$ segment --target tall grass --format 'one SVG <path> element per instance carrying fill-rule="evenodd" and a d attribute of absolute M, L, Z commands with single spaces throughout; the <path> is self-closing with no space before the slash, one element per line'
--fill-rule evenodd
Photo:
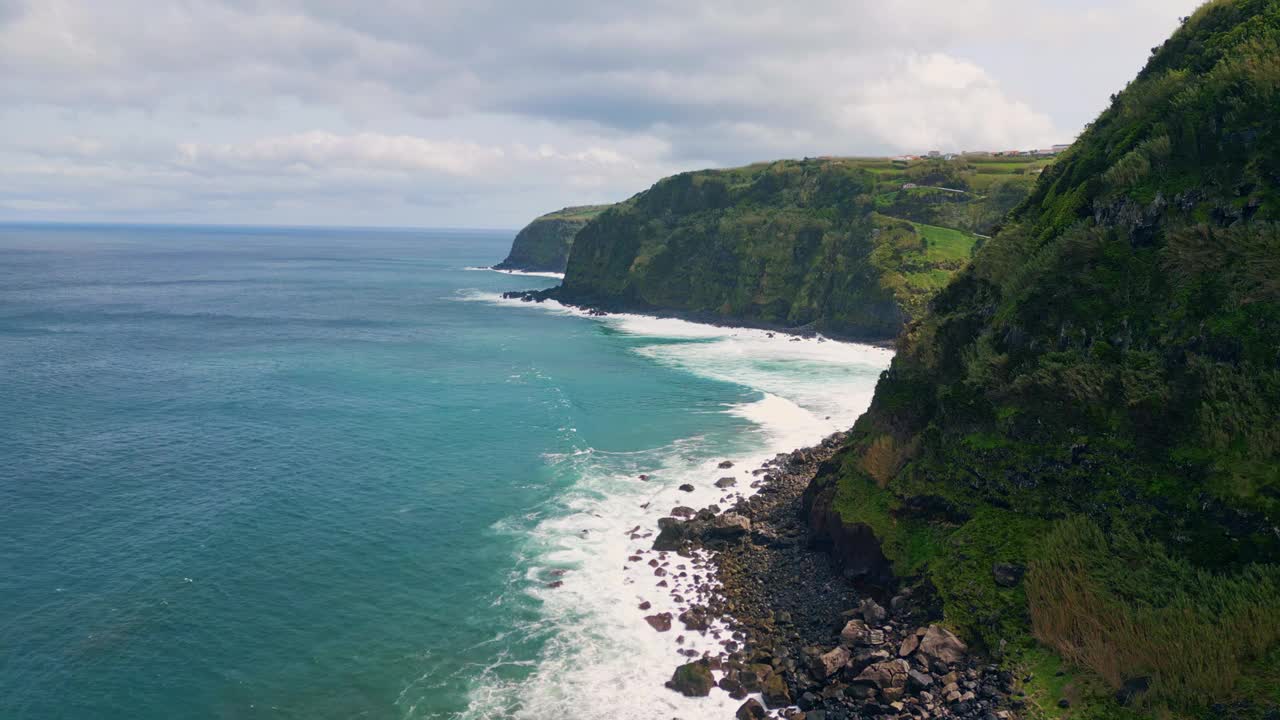
<path fill-rule="evenodd" d="M 1158 544 L 1144 543 L 1121 530 L 1109 536 L 1090 520 L 1077 518 L 1060 522 L 1048 536 L 1045 557 L 1031 564 L 1026 587 L 1034 635 L 1069 661 L 1089 669 L 1116 689 L 1129 679 L 1149 676 L 1152 685 L 1144 702 L 1186 709 L 1201 705 L 1208 699 L 1230 699 L 1244 667 L 1280 643 L 1280 565 L 1250 566 L 1227 576 L 1192 568 L 1167 554 Z"/>

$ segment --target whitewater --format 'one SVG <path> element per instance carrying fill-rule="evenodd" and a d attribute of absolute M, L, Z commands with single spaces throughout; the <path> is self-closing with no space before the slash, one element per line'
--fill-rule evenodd
<path fill-rule="evenodd" d="M 578 317 L 644 340 L 633 351 L 659 365 L 752 389 L 755 400 L 723 406 L 721 412 L 749 421 L 749 429 L 730 446 L 716 446 L 697 434 L 644 452 L 610 453 L 587 447 L 544 457 L 557 474 L 572 480 L 531 530 L 518 522 L 500 522 L 495 531 L 522 534 L 517 566 L 499 603 L 523 593 L 539 601 L 540 612 L 512 634 L 491 639 L 499 660 L 481 670 L 472 681 L 466 720 L 547 717 L 641 719 L 676 716 L 685 719 L 731 717 L 740 703 L 716 687 L 709 698 L 686 698 L 662 686 L 676 666 L 686 660 L 680 650 L 717 651 L 716 626 L 705 635 L 686 631 L 677 621 L 669 632 L 656 632 L 643 618 L 658 612 L 678 614 L 689 605 L 688 584 L 709 574 L 705 556 L 688 560 L 672 555 L 666 577 L 657 577 L 648 563 L 630 560 L 651 547 L 657 521 L 677 505 L 698 508 L 717 503 L 723 508 L 751 492 L 752 470 L 777 454 L 813 444 L 833 432 L 849 428 L 870 403 L 876 381 L 893 356 L 889 350 L 872 346 L 630 314 L 596 317 L 556 302 L 530 303 L 475 291 L 462 293 L 459 299 L 502 306 L 514 312 L 539 312 Z M 513 680 L 504 673 L 505 646 L 517 647 L 536 638 L 543 641 L 542 650 L 527 675 Z M 736 486 L 722 491 L 713 482 L 724 476 L 735 477 Z M 690 577 L 676 579 L 677 569 Z M 665 578 L 673 587 L 658 587 Z M 688 483 L 694 492 L 678 489 Z M 726 459 L 733 468 L 720 469 Z"/>

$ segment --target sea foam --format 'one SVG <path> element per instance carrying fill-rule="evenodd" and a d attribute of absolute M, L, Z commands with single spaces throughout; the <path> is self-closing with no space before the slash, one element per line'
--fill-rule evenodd
<path fill-rule="evenodd" d="M 677 619 L 668 633 L 654 632 L 644 616 L 668 611 L 675 617 L 695 599 L 689 587 L 694 577 L 708 579 L 707 556 L 688 559 L 668 553 L 665 577 L 657 577 L 647 561 L 659 555 L 650 551 L 657 520 L 676 506 L 702 507 L 751 493 L 752 470 L 778 453 L 815 442 L 833 431 L 847 429 L 868 406 L 877 379 L 893 355 L 886 349 L 814 338 L 798 340 L 760 330 L 718 327 L 678 320 L 620 313 L 599 317 L 553 302 L 527 303 L 491 293 L 468 293 L 462 299 L 583 317 L 654 343 L 640 345 L 635 351 L 657 363 L 757 390 L 759 399 L 725 407 L 723 411 L 751 423 L 733 449 L 710 447 L 703 438 L 693 437 L 640 453 L 613 453 L 585 450 L 545 458 L 575 480 L 532 530 L 516 522 L 508 530 L 525 533 L 523 557 L 510 591 L 528 593 L 541 601 L 541 618 L 527 629 L 545 638 L 541 659 L 532 673 L 517 682 L 484 672 L 475 681 L 466 718 L 481 719 L 547 717 L 642 719 L 673 716 L 686 719 L 731 717 L 739 703 L 717 688 L 708 698 L 686 698 L 662 686 L 676 665 L 684 661 L 678 650 L 719 651 L 714 637 L 687 631 Z M 724 491 L 712 483 L 721 476 L 734 476 L 737 486 Z M 735 464 L 726 471 L 717 465 L 726 458 Z M 692 494 L 677 489 L 685 483 L 695 486 Z M 650 476 L 648 483 L 636 479 L 641 472 Z M 680 564 L 689 577 L 678 578 Z M 656 586 L 665 579 L 671 588 Z"/>

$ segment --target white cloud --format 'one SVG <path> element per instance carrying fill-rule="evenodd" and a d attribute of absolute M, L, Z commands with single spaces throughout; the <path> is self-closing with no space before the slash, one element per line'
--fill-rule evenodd
<path fill-rule="evenodd" d="M 783 5 L 765 0 L 652 0 L 621 5 L 562 0 L 523 4 L 509 0 L 391 0 L 356 4 L 343 0 L 197 0 L 160 4 L 143 0 L 0 0 L 0 191 L 7 208 L 83 207 L 86 213 L 188 213 L 192 219 L 271 221 L 277 208 L 329 217 L 344 205 L 396 224 L 514 224 L 547 207 L 627 197 L 669 171 L 789 156 L 1034 145 L 1068 139 L 1136 70 L 1147 54 L 1199 0 L 974 0 L 803 0 Z"/>

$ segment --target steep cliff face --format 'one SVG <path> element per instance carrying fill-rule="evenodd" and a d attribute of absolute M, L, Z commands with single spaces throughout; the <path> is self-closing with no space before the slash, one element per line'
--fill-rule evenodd
<path fill-rule="evenodd" d="M 900 338 L 898 355 L 846 447 L 815 481 L 807 497 L 814 521 L 873 531 L 898 575 L 937 589 L 949 623 L 1011 663 L 1057 663 L 1046 648 L 1072 664 L 1080 696 L 1117 690 L 1127 703 L 1191 714 L 1215 701 L 1246 700 L 1241 717 L 1280 699 L 1280 333 L 1280 0 L 1221 0 L 1206 5 L 1154 54 L 1147 67 L 1040 180 L 1033 193 Z M 1099 693 L 1088 706 L 1101 715 L 1120 711 Z M 1033 684 L 1033 697 L 1054 701 L 1061 688 Z"/>
<path fill-rule="evenodd" d="M 538 217 L 519 232 L 513 241 L 512 247 L 506 259 L 494 267 L 501 270 L 515 270 L 541 272 L 564 272 L 567 261 L 575 236 L 588 222 L 610 206 L 605 205 L 570 207 Z"/>
<path fill-rule="evenodd" d="M 906 320 L 921 312 L 928 298 L 965 264 L 977 236 L 970 232 L 928 226 L 880 215 L 876 208 L 892 205 L 907 170 L 886 161 L 819 159 L 768 163 L 727 170 L 700 171 L 671 177 L 604 213 L 580 231 L 568 264 L 564 286 L 554 293 L 560 300 L 612 309 L 675 311 L 707 319 L 816 331 L 835 336 L 886 341 L 896 335 Z M 984 203 L 985 195 L 960 199 L 965 206 Z"/>

